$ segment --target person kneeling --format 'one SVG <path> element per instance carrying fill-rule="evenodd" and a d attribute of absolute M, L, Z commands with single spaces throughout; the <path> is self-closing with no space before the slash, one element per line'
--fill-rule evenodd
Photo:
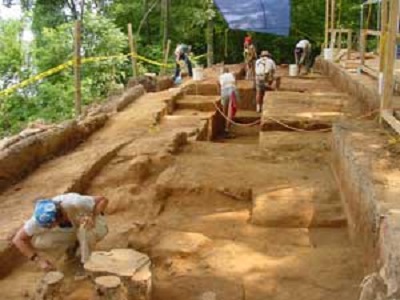
<path fill-rule="evenodd" d="M 54 264 L 49 260 L 39 255 L 37 251 L 64 248 L 70 254 L 76 254 L 79 246 L 81 263 L 85 263 L 89 259 L 91 252 L 94 248 L 96 243 L 105 237 L 108 233 L 108 229 L 104 215 L 104 212 L 108 204 L 108 200 L 104 197 L 100 196 L 87 196 L 74 193 L 60 195 L 49 199 L 41 199 L 36 202 L 33 216 L 21 227 L 12 240 L 13 244 L 18 248 L 21 253 L 32 261 L 36 262 L 42 270 L 47 271 L 54 269 Z"/>

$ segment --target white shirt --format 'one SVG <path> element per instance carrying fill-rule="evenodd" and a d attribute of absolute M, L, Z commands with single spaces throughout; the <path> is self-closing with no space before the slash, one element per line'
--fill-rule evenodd
<path fill-rule="evenodd" d="M 296 48 L 300 48 L 304 49 L 310 46 L 310 42 L 307 40 L 303 40 L 299 41 L 296 45 Z"/>
<path fill-rule="evenodd" d="M 94 197 L 81 195 L 76 193 L 69 193 L 54 197 L 52 200 L 59 203 L 66 213 L 74 228 L 78 228 L 79 226 L 80 218 L 84 216 L 91 215 L 93 211 L 95 206 L 95 202 Z M 24 225 L 24 229 L 27 235 L 32 236 L 45 232 L 49 230 L 48 228 L 44 228 L 39 225 L 34 216 L 32 216 Z"/>
<path fill-rule="evenodd" d="M 266 57 L 262 57 L 256 61 L 256 75 L 260 76 L 270 74 L 271 72 L 276 70 L 276 65 L 274 61 L 270 58 Z M 259 68 L 264 68 L 263 71 L 264 72 L 259 73 L 257 72 L 258 68 L 259 65 L 261 67 Z"/>
<path fill-rule="evenodd" d="M 224 74 L 220 75 L 219 80 L 221 87 L 222 90 L 231 87 L 235 87 L 235 78 L 233 74 L 231 73 L 222 73 Z"/>

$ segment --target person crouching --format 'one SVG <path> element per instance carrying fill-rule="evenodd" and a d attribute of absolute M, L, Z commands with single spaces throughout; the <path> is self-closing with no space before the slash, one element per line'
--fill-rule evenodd
<path fill-rule="evenodd" d="M 223 72 L 219 78 L 219 82 L 221 90 L 221 103 L 225 119 L 225 136 L 230 136 L 231 134 L 230 132 L 231 122 L 236 112 L 237 108 L 238 94 L 236 86 L 236 80 L 234 76 L 227 67 L 223 67 Z"/>
<path fill-rule="evenodd" d="M 59 195 L 49 199 L 41 199 L 36 202 L 33 215 L 19 230 L 13 238 L 12 242 L 21 253 L 39 266 L 42 270 L 47 271 L 54 269 L 54 264 L 48 259 L 38 254 L 38 250 L 64 249 L 71 254 L 75 254 L 79 246 L 81 263 L 85 263 L 89 259 L 91 252 L 94 248 L 95 244 L 106 236 L 108 232 L 108 228 L 104 216 L 104 212 L 108 204 L 108 200 L 104 197 L 98 196 L 87 196 L 74 193 Z"/>

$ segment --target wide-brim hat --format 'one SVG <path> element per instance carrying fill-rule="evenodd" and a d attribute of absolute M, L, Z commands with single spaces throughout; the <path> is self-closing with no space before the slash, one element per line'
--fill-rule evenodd
<path fill-rule="evenodd" d="M 263 57 L 270 57 L 270 55 L 269 51 L 265 50 L 261 52 L 260 56 Z"/>

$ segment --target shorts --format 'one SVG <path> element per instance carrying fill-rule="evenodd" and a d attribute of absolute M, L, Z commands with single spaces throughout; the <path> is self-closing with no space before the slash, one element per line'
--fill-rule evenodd
<path fill-rule="evenodd" d="M 256 80 L 256 91 L 261 92 L 265 92 L 266 90 L 266 83 L 264 79 L 262 80 Z"/>

